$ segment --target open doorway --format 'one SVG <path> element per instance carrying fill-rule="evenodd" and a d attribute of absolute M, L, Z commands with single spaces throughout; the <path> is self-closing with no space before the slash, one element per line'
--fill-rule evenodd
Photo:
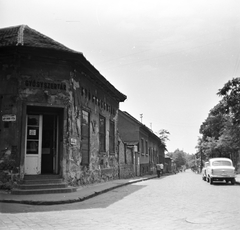
<path fill-rule="evenodd" d="M 50 174 L 59 174 L 59 139 L 62 134 L 63 114 L 63 109 L 57 108 L 48 107 L 28 106 L 27 109 L 26 121 L 25 150 L 25 174 L 29 175 Z"/>

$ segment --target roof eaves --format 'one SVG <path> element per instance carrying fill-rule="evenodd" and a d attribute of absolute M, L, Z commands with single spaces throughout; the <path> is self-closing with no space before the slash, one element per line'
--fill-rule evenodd
<path fill-rule="evenodd" d="M 126 111 L 122 111 L 120 110 L 124 115 L 128 117 L 139 125 L 139 126 L 143 126 L 143 124 L 134 117 L 127 112 Z"/>
<path fill-rule="evenodd" d="M 125 111 L 121 111 L 120 109 L 120 113 L 121 112 L 137 123 L 139 126 L 143 128 L 156 138 L 160 140 L 162 144 L 162 140 L 149 128 L 143 124 L 127 112 Z"/>
<path fill-rule="evenodd" d="M 119 91 L 103 76 L 100 73 L 84 56 L 81 52 L 78 52 L 69 48 L 47 36 L 31 28 L 26 25 L 17 25 L 19 26 L 14 26 L 1 29 L 2 41 L 0 37 L 0 47 L 2 48 L 7 47 L 18 46 L 44 49 L 53 50 L 61 52 L 66 52 L 72 55 L 78 55 L 74 58 L 76 59 L 80 58 L 85 65 L 102 84 L 107 87 L 110 93 L 120 102 L 124 102 L 127 97 Z"/>

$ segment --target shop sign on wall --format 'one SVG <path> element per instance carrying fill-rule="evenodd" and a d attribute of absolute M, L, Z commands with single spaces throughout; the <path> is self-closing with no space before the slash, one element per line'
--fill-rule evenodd
<path fill-rule="evenodd" d="M 73 138 L 71 138 L 71 145 L 76 146 L 77 144 L 77 139 Z"/>
<path fill-rule="evenodd" d="M 16 115 L 11 114 L 7 114 L 2 116 L 2 121 L 5 122 L 11 122 L 16 121 Z"/>
<path fill-rule="evenodd" d="M 66 91 L 66 87 L 65 83 L 53 82 L 40 81 L 34 80 L 26 80 L 25 82 L 25 86 L 27 87 L 31 87 L 44 89 L 61 90 Z"/>

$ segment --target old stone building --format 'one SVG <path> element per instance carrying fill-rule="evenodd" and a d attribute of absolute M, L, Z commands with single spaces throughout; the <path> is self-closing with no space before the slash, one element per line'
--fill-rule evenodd
<path fill-rule="evenodd" d="M 28 175 L 58 175 L 71 185 L 87 184 L 118 178 L 118 138 L 117 124 L 119 103 L 125 100 L 126 96 L 120 92 L 100 74 L 98 70 L 79 52 L 72 50 L 31 28 L 25 25 L 0 29 L 0 113 L 1 117 L 0 124 L 0 157 L 1 181 L 2 185 L 23 180 Z"/>
<path fill-rule="evenodd" d="M 132 148 L 133 153 L 128 152 L 129 155 L 133 154 L 133 161 L 132 159 L 133 165 L 134 174 L 138 176 L 139 175 L 145 175 L 155 173 L 155 167 L 157 163 L 165 163 L 165 154 L 164 154 L 166 147 L 165 145 L 156 134 L 155 134 L 147 127 L 132 116 L 128 113 L 124 111 L 119 110 L 119 115 L 118 124 L 119 134 L 122 140 L 128 148 Z"/>
<path fill-rule="evenodd" d="M 119 134 L 119 140 L 118 144 L 119 148 L 119 178 L 133 178 L 131 177 L 139 176 L 140 174 L 137 170 L 137 164 L 135 160 L 135 158 L 134 145 L 127 142 L 122 141 L 122 140 Z"/>

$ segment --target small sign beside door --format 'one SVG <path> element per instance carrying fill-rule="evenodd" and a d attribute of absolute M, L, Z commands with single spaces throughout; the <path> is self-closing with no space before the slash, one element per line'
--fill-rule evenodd
<path fill-rule="evenodd" d="M 11 114 L 7 114 L 2 116 L 2 121 L 7 122 L 17 121 L 16 120 L 16 115 Z"/>
<path fill-rule="evenodd" d="M 71 138 L 71 145 L 76 146 L 77 144 L 77 139 L 73 138 Z"/>

